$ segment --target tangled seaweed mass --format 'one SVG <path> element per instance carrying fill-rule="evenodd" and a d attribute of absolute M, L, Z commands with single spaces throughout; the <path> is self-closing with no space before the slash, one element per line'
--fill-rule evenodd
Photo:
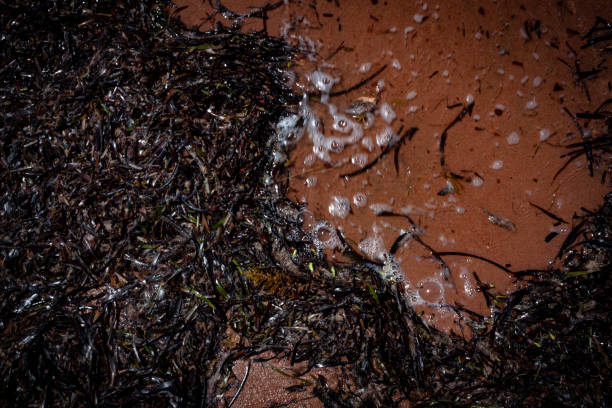
<path fill-rule="evenodd" d="M 457 310 L 474 330 L 471 339 L 440 332 L 424 323 L 404 299 L 401 287 L 381 278 L 374 265 L 358 263 L 342 268 L 330 264 L 302 228 L 300 208 L 285 197 L 286 184 L 274 182 L 284 170 L 272 157 L 278 146 L 273 125 L 298 102 L 299 96 L 286 88 L 282 70 L 297 51 L 281 40 L 261 33 L 245 34 L 226 28 L 204 33 L 189 31 L 167 15 L 165 3 L 157 1 L 18 1 L 2 6 L 0 44 L 0 178 L 0 406 L 229 406 L 238 380 L 230 371 L 234 363 L 268 353 L 306 366 L 294 391 L 310 390 L 325 406 L 390 406 L 407 400 L 415 406 L 605 406 L 610 400 L 611 315 L 610 284 L 612 196 L 608 195 L 599 211 L 578 214 L 558 257 L 563 260 L 558 269 L 520 272 L 530 283 L 507 298 L 496 297 L 495 289 L 482 285 L 482 294 L 498 306 L 492 318 Z M 605 105 L 587 115 L 589 120 L 607 121 L 607 133 L 570 147 L 568 158 L 610 151 L 610 113 Z M 609 44 L 611 26 L 603 19 L 586 45 Z M 317 367 L 333 367 L 337 373 L 334 383 L 310 371 Z"/>

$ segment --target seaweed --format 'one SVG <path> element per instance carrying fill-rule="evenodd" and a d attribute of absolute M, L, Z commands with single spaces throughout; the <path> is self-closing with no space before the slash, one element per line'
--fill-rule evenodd
<path fill-rule="evenodd" d="M 399 149 L 404 143 L 406 139 L 411 140 L 413 136 L 419 128 L 413 127 L 402 133 L 403 126 L 396 132 L 402 134 L 399 139 L 393 140 L 388 144 L 385 147 L 378 156 L 364 166 L 360 168 L 349 173 L 342 174 L 338 177 L 345 178 L 343 177 L 349 178 L 361 174 L 365 172 L 376 165 L 383 157 L 393 150 L 394 152 L 394 165 L 397 173 L 399 170 L 398 157 Z"/>
<path fill-rule="evenodd" d="M 454 126 L 458 123 L 467 115 L 471 115 L 474 107 L 475 102 L 473 101 L 467 103 L 459 113 L 446 127 L 442 133 L 440 139 L 440 143 L 439 147 L 440 153 L 440 165 L 445 175 L 450 173 L 447 167 L 445 153 L 446 142 L 448 135 L 448 131 Z"/>
<path fill-rule="evenodd" d="M 414 406 L 604 406 L 610 399 L 610 295 L 612 194 L 599 209 L 579 215 L 558 259 L 561 266 L 540 271 L 514 271 L 515 277 L 530 276 L 522 289 L 503 298 L 474 274 L 485 300 L 494 308 L 492 316 L 477 315 L 459 305 L 452 306 L 472 330 L 471 337 L 440 332 L 423 321 L 404 294 L 403 283 L 382 278 L 379 263 L 360 260 L 335 266 L 302 227 L 302 208 L 286 198 L 286 165 L 274 161 L 272 152 L 283 148 L 275 134 L 275 123 L 295 110 L 300 97 L 285 86 L 282 70 L 299 50 L 263 32 L 244 34 L 237 29 L 244 18 L 266 18 L 261 9 L 239 18 L 235 26 L 203 33 L 187 30 L 168 13 L 167 3 L 154 1 L 17 1 L 3 5 L 0 42 L 0 180 L 0 374 L 0 406 L 187 406 L 231 406 L 252 374 L 237 379 L 230 369 L 235 363 L 283 358 L 304 367 L 287 393 L 307 389 L 327 406 L 394 406 L 405 400 Z M 318 367 L 333 367 L 337 378 L 327 378 L 314 371 Z M 429 250 L 439 257 L 473 255 Z M 594 154 L 608 147 L 591 139 Z"/>

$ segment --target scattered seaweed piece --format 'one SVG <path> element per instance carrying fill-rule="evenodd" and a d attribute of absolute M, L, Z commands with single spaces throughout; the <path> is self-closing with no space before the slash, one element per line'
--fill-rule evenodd
<path fill-rule="evenodd" d="M 550 218 L 560 223 L 568 224 L 568 222 L 564 220 L 564 219 L 545 209 L 531 202 L 528 203 L 533 207 L 537 209 L 546 215 Z"/>
<path fill-rule="evenodd" d="M 583 49 L 593 46 L 601 42 L 612 40 L 612 23 L 600 16 L 596 16 L 596 20 L 594 24 L 590 30 L 581 39 L 586 42 L 580 47 Z M 603 31 L 603 34 L 599 34 Z"/>
<path fill-rule="evenodd" d="M 470 101 L 472 102 L 467 103 L 464 107 L 454 119 L 448 124 L 444 130 L 441 135 L 439 148 L 440 152 L 440 164 L 443 171 L 445 175 L 449 173 L 448 169 L 446 165 L 445 151 L 446 141 L 448 136 L 448 132 L 452 127 L 458 123 L 467 115 L 471 115 L 474 107 L 475 101 Z"/>
<path fill-rule="evenodd" d="M 349 173 L 342 174 L 338 177 L 344 178 L 343 177 L 349 178 L 361 174 L 365 172 L 374 166 L 386 155 L 393 150 L 394 152 L 394 162 L 397 173 L 399 171 L 397 155 L 400 147 L 402 146 L 406 139 L 411 140 L 413 136 L 419 128 L 413 127 L 403 133 L 401 137 L 389 143 L 376 158 L 364 166 L 354 171 Z M 399 130 L 398 133 L 401 133 L 403 129 L 403 125 Z"/>
<path fill-rule="evenodd" d="M 387 67 L 387 64 L 385 64 L 379 68 L 370 75 L 354 85 L 342 90 L 330 93 L 330 97 L 335 97 L 343 95 L 351 92 L 360 88 L 382 73 Z"/>

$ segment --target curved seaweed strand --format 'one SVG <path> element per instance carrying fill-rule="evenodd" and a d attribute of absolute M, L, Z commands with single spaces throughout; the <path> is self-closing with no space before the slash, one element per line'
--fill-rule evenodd
<path fill-rule="evenodd" d="M 574 123 L 577 128 L 584 143 L 584 148 L 588 163 L 590 176 L 593 176 L 593 155 L 591 143 L 586 141 L 582 127 L 574 115 L 571 113 L 567 107 L 563 107 L 563 109 L 570 117 Z"/>
<path fill-rule="evenodd" d="M 413 127 L 402 134 L 402 135 L 399 139 L 392 143 L 389 143 L 377 157 L 363 167 L 349 173 L 339 175 L 340 179 L 344 177 L 349 178 L 361 174 L 365 172 L 374 166 L 385 156 L 392 150 L 395 152 L 395 159 L 396 171 L 398 171 L 397 164 L 397 156 L 399 149 L 406 139 L 411 140 L 412 137 L 419 128 Z M 401 126 L 397 133 L 401 133 L 403 129 L 403 126 Z"/>
<path fill-rule="evenodd" d="M 472 257 L 480 260 L 490 264 L 498 268 L 511 275 L 516 275 L 513 271 L 502 265 L 485 257 L 478 255 L 468 253 L 459 251 L 446 251 L 442 252 L 438 252 L 439 257 L 450 256 L 455 256 Z"/>
<path fill-rule="evenodd" d="M 561 223 L 569 224 L 568 223 L 568 222 L 564 220 L 564 219 L 545 209 L 531 202 L 528 203 L 533 207 L 537 209 L 552 219 Z"/>
<path fill-rule="evenodd" d="M 454 288 L 456 288 L 450 272 L 451 270 L 447 263 L 443 260 L 439 253 L 429 245 L 422 240 L 416 232 L 418 226 L 410 216 L 405 214 L 399 214 L 387 211 L 384 211 L 375 215 L 379 216 L 386 216 L 406 218 L 410 223 L 414 231 L 408 231 L 401 234 L 396 238 L 390 249 L 390 254 L 395 254 L 404 238 L 410 237 L 423 247 L 431 252 L 431 256 L 441 265 L 444 279 Z"/>
<path fill-rule="evenodd" d="M 380 74 L 387 68 L 387 64 L 385 64 L 382 66 L 373 73 L 364 79 L 360 81 L 354 85 L 346 89 L 330 93 L 330 97 L 334 97 L 343 95 L 351 92 L 363 86 Z"/>
<path fill-rule="evenodd" d="M 446 141 L 448 136 L 448 132 L 451 128 L 462 120 L 465 116 L 469 114 L 471 116 L 475 104 L 474 100 L 466 105 L 464 107 L 454 119 L 447 126 L 441 134 L 439 150 L 440 150 L 440 163 L 442 170 L 445 174 L 448 173 L 445 158 L 445 151 Z"/>

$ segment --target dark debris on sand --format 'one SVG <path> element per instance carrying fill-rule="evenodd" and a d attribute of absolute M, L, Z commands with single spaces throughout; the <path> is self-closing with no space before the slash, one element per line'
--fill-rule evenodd
<path fill-rule="evenodd" d="M 424 323 L 405 300 L 399 286 L 384 280 L 372 265 L 331 266 L 313 247 L 310 236 L 301 230 L 300 208 L 284 198 L 285 185 L 273 181 L 284 170 L 271 153 L 278 148 L 274 125 L 295 106 L 299 97 L 286 88 L 282 71 L 296 51 L 279 39 L 224 29 L 206 33 L 187 31 L 167 15 L 165 3 L 152 1 L 57 1 L 4 2 L 0 20 L 0 180 L 0 406 L 225 406 L 231 398 L 238 380 L 229 371 L 234 362 L 269 352 L 312 367 L 338 367 L 338 386 L 330 387 L 324 378 L 303 373 L 302 381 L 327 406 L 390 406 L 407 399 L 415 406 L 607 406 L 610 402 L 611 317 L 610 287 L 612 196 L 608 196 L 600 210 L 576 217 L 571 238 L 564 243 L 563 265 L 552 271 L 529 271 L 531 284 L 501 301 L 495 315 L 488 319 L 457 310 L 475 331 L 471 340 L 438 332 Z"/>

